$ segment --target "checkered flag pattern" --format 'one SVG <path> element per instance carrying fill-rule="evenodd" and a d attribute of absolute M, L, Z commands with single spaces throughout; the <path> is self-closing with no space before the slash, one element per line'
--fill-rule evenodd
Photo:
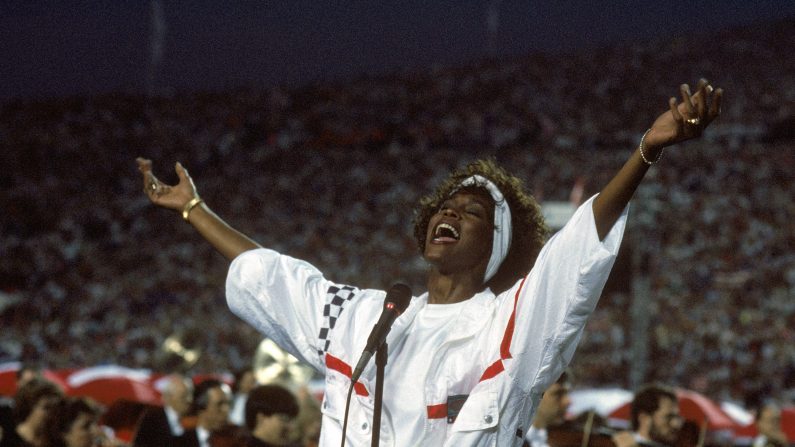
<path fill-rule="evenodd" d="M 338 286 L 334 285 L 328 288 L 326 296 L 326 303 L 323 309 L 324 322 L 319 333 L 319 342 L 318 346 L 324 347 L 317 352 L 323 358 L 328 350 L 330 345 L 329 333 L 334 327 L 338 318 L 342 312 L 346 304 L 352 300 L 360 289 L 350 286 Z"/>

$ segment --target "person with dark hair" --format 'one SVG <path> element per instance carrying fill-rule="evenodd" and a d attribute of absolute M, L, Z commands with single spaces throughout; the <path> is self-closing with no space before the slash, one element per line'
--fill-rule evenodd
<path fill-rule="evenodd" d="M 636 392 L 631 405 L 631 416 L 632 432 L 622 432 L 612 438 L 618 447 L 625 447 L 648 446 L 653 447 L 672 446 L 676 444 L 684 420 L 679 414 L 678 400 L 675 390 L 662 384 L 649 384 L 642 387 Z"/>
<path fill-rule="evenodd" d="M 551 385 L 544 393 L 540 401 L 531 425 L 527 432 L 526 439 L 526 445 L 530 447 L 549 447 L 548 434 L 548 427 L 559 425 L 565 421 L 566 413 L 571 403 L 570 390 L 571 392 L 571 380 L 569 370 L 564 370 L 556 382 Z"/>
<path fill-rule="evenodd" d="M 245 409 L 245 425 L 251 434 L 247 447 L 264 447 L 289 445 L 291 441 L 290 437 L 293 423 L 299 412 L 299 404 L 297 399 L 291 391 L 279 385 L 269 384 L 255 387 L 249 393 Z"/>
<path fill-rule="evenodd" d="M 521 181 L 490 160 L 477 161 L 453 172 L 435 193 L 420 202 L 415 221 L 415 234 L 421 255 L 428 264 L 427 291 L 415 297 L 394 323 L 387 339 L 390 357 L 386 371 L 380 440 L 389 445 L 520 445 L 544 391 L 554 382 L 571 360 L 588 317 L 596 304 L 614 262 L 623 235 L 628 203 L 650 166 L 660 161 L 665 147 L 698 137 L 719 114 L 722 92 L 701 79 L 693 95 L 687 85 L 680 86 L 681 100 L 669 99 L 669 110 L 659 116 L 641 138 L 630 158 L 601 192 L 581 205 L 564 228 L 544 243 L 547 232 L 537 202 L 525 191 Z M 364 445 L 372 439 L 373 399 L 376 375 L 374 361 L 367 365 L 356 383 L 352 384 L 352 371 L 361 355 L 371 329 L 381 314 L 386 292 L 335 283 L 310 264 L 264 248 L 223 221 L 204 203 L 186 169 L 176 163 L 177 185 L 166 185 L 153 175 L 151 161 L 138 158 L 145 192 L 153 203 L 176 211 L 231 262 L 226 285 L 227 302 L 232 311 L 293 355 L 326 375 L 320 445 Z M 349 388 L 356 391 L 347 414 L 346 403 Z M 342 440 L 346 413 L 350 429 Z"/>
<path fill-rule="evenodd" d="M 81 397 L 68 397 L 58 401 L 47 416 L 44 426 L 43 447 L 94 447 L 100 436 L 101 430 L 98 424 L 101 413 L 100 407 L 88 399 Z"/>
<path fill-rule="evenodd" d="M 231 388 L 225 383 L 216 379 L 207 379 L 196 385 L 193 397 L 193 408 L 192 412 L 196 417 L 196 428 L 186 431 L 179 444 L 187 447 L 214 447 L 210 440 L 214 433 L 219 432 L 227 427 L 231 405 Z"/>
<path fill-rule="evenodd" d="M 174 444 L 178 438 L 184 434 L 184 428 L 181 423 L 181 419 L 188 415 L 193 398 L 193 382 L 182 374 L 172 374 L 166 380 L 161 393 L 163 406 L 146 410 L 138 422 L 132 443 L 133 447 L 156 447 Z"/>
<path fill-rule="evenodd" d="M 48 414 L 56 403 L 63 397 L 63 391 L 55 383 L 40 377 L 34 377 L 22 385 L 16 392 L 14 400 L 14 416 L 15 424 L 13 428 L 4 432 L 0 443 L 0 447 L 14 447 L 21 446 L 26 447 L 31 446 L 38 447 L 42 446 L 44 423 Z"/>
<path fill-rule="evenodd" d="M 3 434 L 13 430 L 16 423 L 14 415 L 14 406 L 13 399 L 7 399 L 0 397 L 0 441 L 2 440 Z M 26 363 L 20 365 L 15 374 L 16 383 L 15 385 L 17 391 L 33 378 L 44 379 L 42 368 L 36 364 L 32 363 Z"/>

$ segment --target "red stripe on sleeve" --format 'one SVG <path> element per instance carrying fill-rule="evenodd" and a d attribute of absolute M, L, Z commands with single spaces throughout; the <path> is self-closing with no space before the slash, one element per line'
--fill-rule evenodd
<path fill-rule="evenodd" d="M 352 367 L 340 359 L 335 357 L 328 353 L 326 353 L 325 362 L 327 367 L 341 373 L 350 379 L 352 375 Z M 361 382 L 357 381 L 354 385 L 354 390 L 357 394 L 365 397 L 369 395 L 368 391 Z"/>
<path fill-rule="evenodd" d="M 515 295 L 513 310 L 509 318 L 500 347 L 500 358 L 496 361 L 485 370 L 480 379 L 481 382 L 491 378 L 504 371 L 504 367 L 502 360 L 512 358 L 510 351 L 510 348 L 515 327 L 515 319 L 518 300 L 526 280 L 526 276 L 522 280 Z"/>
<path fill-rule="evenodd" d="M 516 309 L 519 297 L 527 277 L 524 277 L 521 282 L 514 298 L 514 303 L 513 310 L 508 322 L 500 348 L 501 359 L 506 359 L 511 358 L 510 347 L 515 326 Z"/>

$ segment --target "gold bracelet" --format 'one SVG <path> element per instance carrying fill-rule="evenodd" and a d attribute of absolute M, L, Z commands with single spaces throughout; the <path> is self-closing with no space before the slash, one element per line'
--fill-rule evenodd
<path fill-rule="evenodd" d="M 189 221 L 189 216 L 192 209 L 196 206 L 203 202 L 203 199 L 202 199 L 197 196 L 190 200 L 184 207 L 182 211 L 182 216 L 185 221 Z"/>
<path fill-rule="evenodd" d="M 657 156 L 655 160 L 651 161 L 647 159 L 644 153 L 644 145 L 645 139 L 651 129 L 649 129 L 643 134 L 638 148 L 642 159 L 647 165 L 652 165 L 658 163 L 661 158 L 663 154 L 663 149 L 661 149 Z"/>

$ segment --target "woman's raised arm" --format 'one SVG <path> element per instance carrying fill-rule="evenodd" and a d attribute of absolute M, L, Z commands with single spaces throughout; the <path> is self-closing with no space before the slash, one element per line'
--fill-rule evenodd
<path fill-rule="evenodd" d="M 713 89 L 705 79 L 701 79 L 698 84 L 696 93 L 692 95 L 687 84 L 681 85 L 680 90 L 682 98 L 681 104 L 673 96 L 669 101 L 669 110 L 659 116 L 643 136 L 637 149 L 616 175 L 602 190 L 593 203 L 593 210 L 598 234 L 601 240 L 606 236 L 628 203 L 650 166 L 660 160 L 665 147 L 699 137 L 703 131 L 720 113 L 722 89 Z"/>
<path fill-rule="evenodd" d="M 196 228 L 201 235 L 214 246 L 216 250 L 231 261 L 241 253 L 261 246 L 247 236 L 230 226 L 222 219 L 214 213 L 200 197 L 192 180 L 186 169 L 178 162 L 174 168 L 180 181 L 175 185 L 167 185 L 156 178 L 152 172 L 152 165 L 150 160 L 142 158 L 137 159 L 138 168 L 143 177 L 144 192 L 154 204 L 180 212 L 182 217 Z"/>

